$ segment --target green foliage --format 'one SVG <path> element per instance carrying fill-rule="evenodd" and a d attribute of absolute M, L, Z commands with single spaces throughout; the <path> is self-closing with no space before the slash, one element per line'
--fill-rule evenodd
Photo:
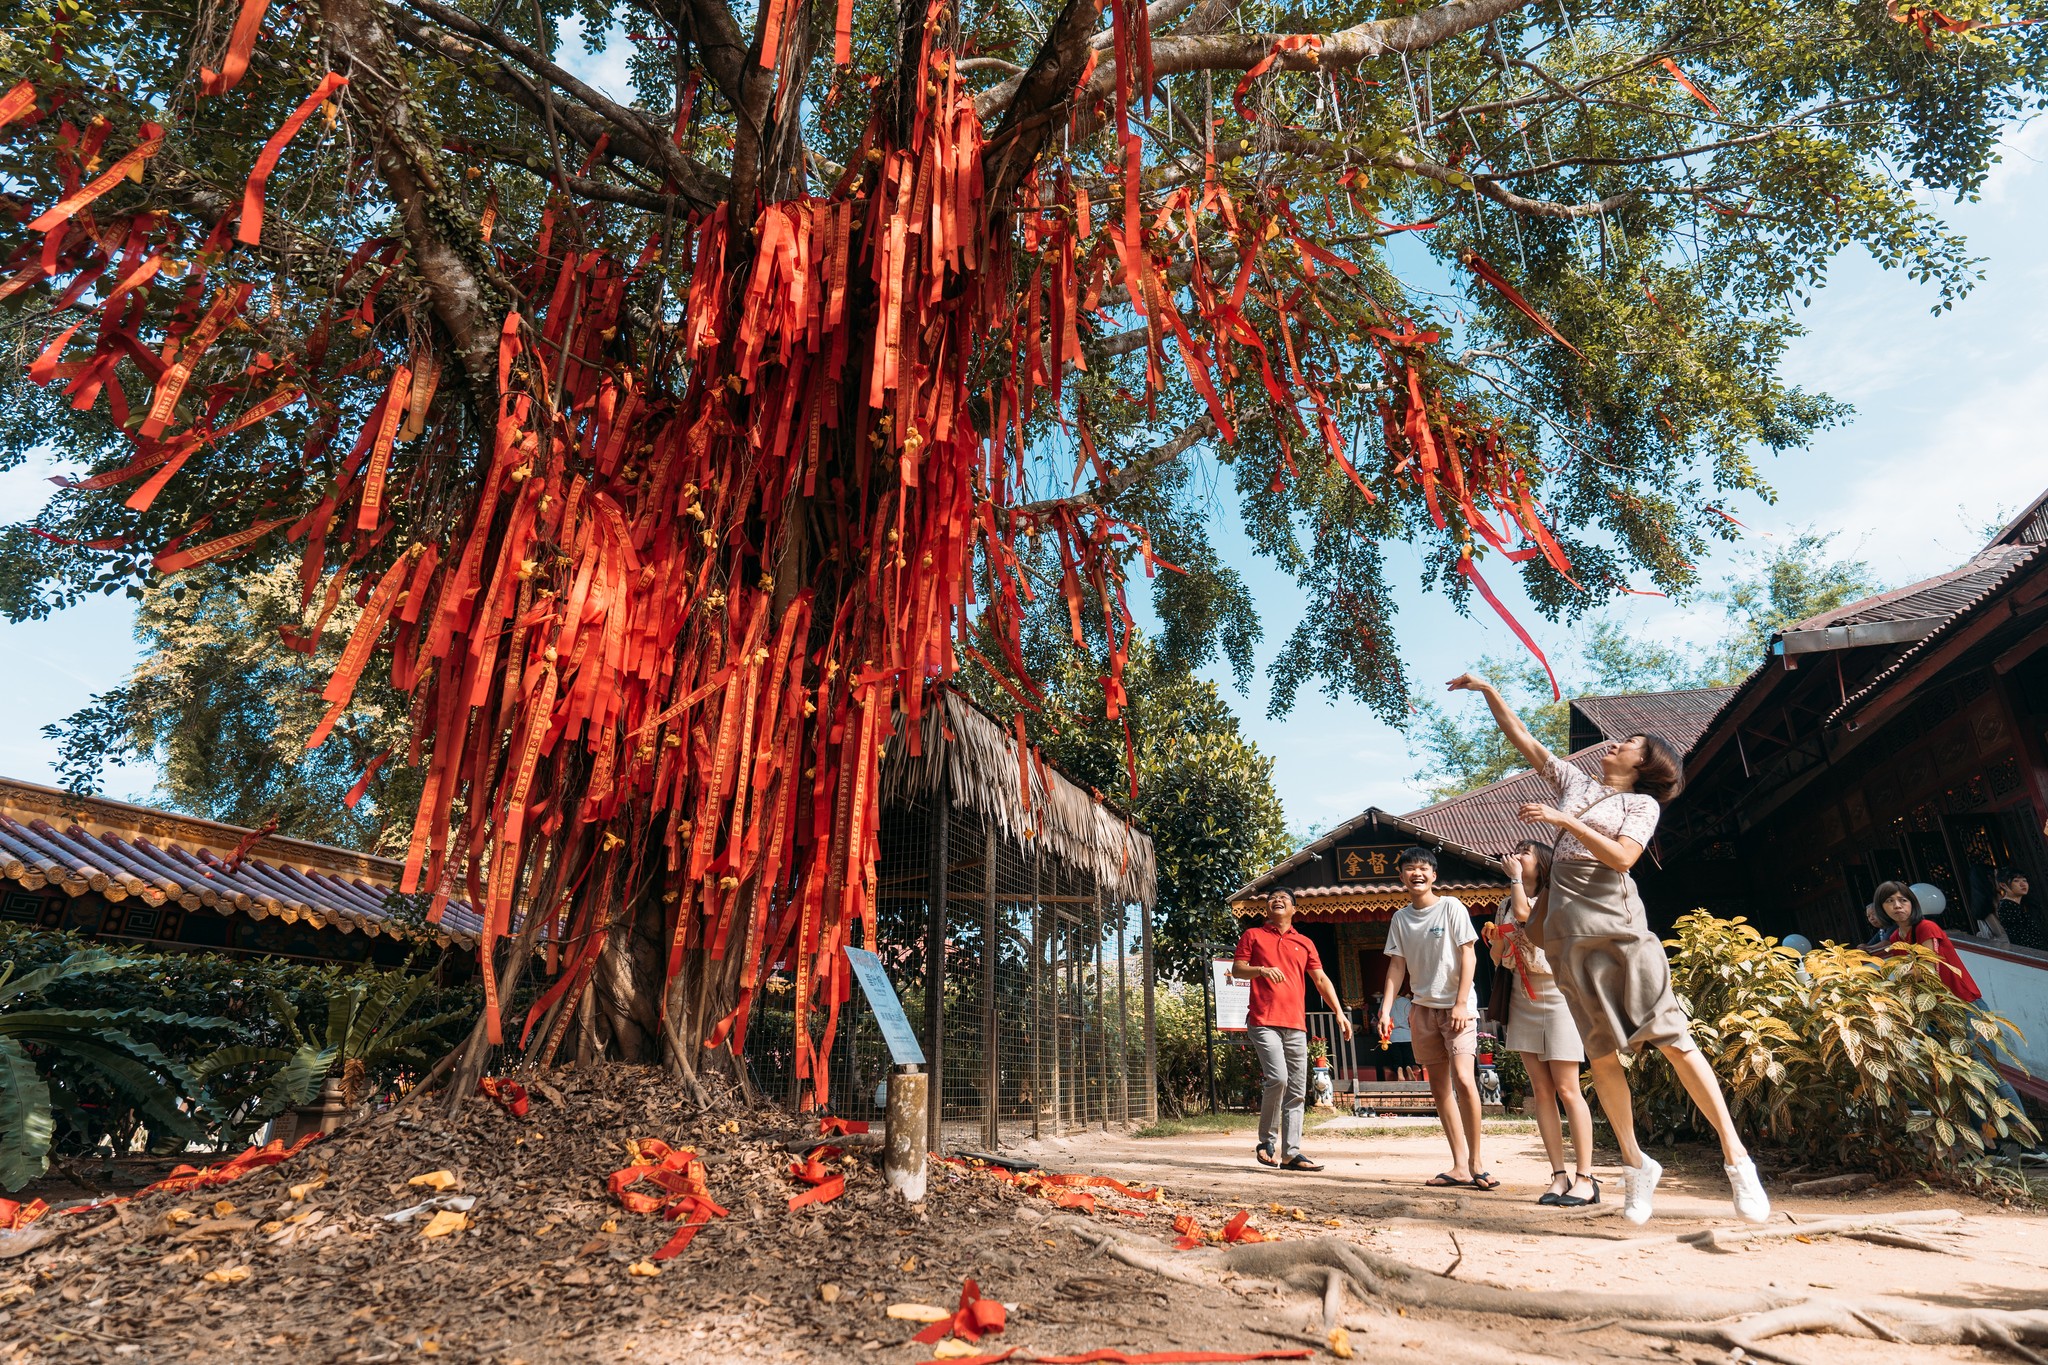
<path fill-rule="evenodd" d="M 1738 920 L 1721 920 L 1699 911 L 1678 920 L 1672 964 L 1674 991 L 1691 1016 L 1693 1035 L 1720 1078 L 1739 1129 L 1818 1167 L 1843 1166 L 1892 1174 L 1948 1170 L 1988 1148 L 1978 1115 L 1997 1138 L 2035 1145 L 2039 1135 L 2023 1112 L 1994 1092 L 1998 1079 L 1985 1057 L 2011 1057 L 2004 1040 L 2005 1021 L 1968 1007 L 1941 983 L 1935 952 L 1922 946 L 1880 956 L 1831 943 L 1802 955 Z M 1649 1133 L 1702 1133 L 1703 1123 L 1661 1053 L 1637 1058 L 1631 1070 L 1639 1121 Z"/>
<path fill-rule="evenodd" d="M 82 1117 L 82 1094 L 62 1084 L 62 1077 L 71 1070 L 87 1070 L 116 1091 L 160 1134 L 177 1140 L 200 1137 L 203 1127 L 181 1109 L 180 1100 L 195 1090 L 190 1072 L 153 1042 L 140 1039 L 130 1030 L 146 1029 L 152 1037 L 187 1028 L 204 1030 L 225 1026 L 226 1021 L 135 1006 L 93 1009 L 52 1006 L 48 994 L 62 983 L 120 971 L 122 960 L 102 950 L 86 949 L 23 973 L 12 960 L 0 967 L 0 1187 L 15 1191 L 44 1172 L 56 1130 L 56 1111 Z M 64 1062 L 55 1091 L 46 1072 L 56 1058 Z"/>
<path fill-rule="evenodd" d="M 285 835 L 372 851 L 402 850 L 418 802 L 418 771 L 387 764 L 353 810 L 342 799 L 377 751 L 405 749 L 405 702 L 374 669 L 358 686 L 353 703 L 322 747 L 308 752 L 306 742 L 328 706 L 319 694 L 360 611 L 352 602 L 341 603 L 328 618 L 314 654 L 283 647 L 280 631 L 309 627 L 321 604 L 302 612 L 297 575 L 284 566 L 250 573 L 205 566 L 147 589 L 137 612 L 136 635 L 145 651 L 129 678 L 44 732 L 59 743 L 58 771 L 72 790 L 91 792 L 106 762 L 153 761 L 162 775 L 162 795 L 173 808 L 251 828 L 274 818 Z"/>
<path fill-rule="evenodd" d="M 0 986 L 0 1143 L 22 1134 L 48 1152 L 128 1151 L 139 1139 L 151 1147 L 194 1140 L 229 1145 L 286 1107 L 309 1100 L 329 1071 L 353 1058 L 363 1063 L 360 1084 L 382 1086 L 458 1043 L 478 1005 L 476 989 L 435 987 L 432 975 L 226 956 L 99 947 L 76 934 L 0 928 L 0 959 L 13 975 Z M 0 1158 L 13 1181 L 41 1161 L 17 1154 Z M 310 1034 L 298 1024 L 303 1017 L 322 1021 Z"/>
<path fill-rule="evenodd" d="M 1209 1099 L 1207 1029 L 1204 986 L 1198 979 L 1161 983 L 1155 993 L 1155 1038 L 1160 1105 L 1163 1116 L 1180 1117 L 1207 1110 Z M 1222 1109 L 1256 1108 L 1260 1082 L 1256 1058 L 1241 1034 L 1216 1034 L 1213 1044 L 1217 1100 Z"/>
<path fill-rule="evenodd" d="M 1193 242 L 1157 202 L 1215 151 L 1217 184 L 1240 210 L 1276 202 L 1359 271 L 1312 270 L 1286 232 L 1260 245 L 1238 301 L 1276 368 L 1296 363 L 1328 396 L 1368 498 L 1322 452 L 1314 413 L 1276 409 L 1242 344 L 1217 378 L 1237 413 L 1237 444 L 1149 466 L 1110 502 L 1176 566 L 1152 582 L 1162 649 L 1182 667 L 1223 659 L 1244 679 L 1263 623 L 1215 531 L 1218 493 L 1235 502 L 1248 544 L 1298 584 L 1305 610 L 1271 665 L 1275 708 L 1316 687 L 1398 722 L 1409 713 L 1385 543 L 1414 543 L 1428 581 L 1469 607 L 1469 588 L 1452 567 L 1474 531 L 1456 511 L 1440 520 L 1384 443 L 1370 330 L 1404 321 L 1440 334 L 1430 375 L 1470 431 L 1495 431 L 1555 522 L 1583 591 L 1538 558 L 1511 568 L 1479 548 L 1489 572 L 1516 574 L 1546 615 L 1575 621 L 1629 581 L 1683 592 L 1712 543 L 1734 534 L 1715 509 L 1738 491 L 1767 495 L 1757 453 L 1795 449 L 1848 409 L 1785 381 L 1781 359 L 1837 254 L 1857 248 L 1929 285 L 1929 304 L 1946 309 L 1979 279 L 1980 264 L 1930 205 L 1978 191 L 2004 129 L 2039 106 L 2048 29 L 2014 22 L 1927 42 L 1875 0 L 1670 0 L 1620 8 L 1566 0 L 1520 6 L 1396 61 L 1267 72 L 1236 102 L 1243 62 L 1162 75 L 1144 143 L 1151 249 L 1172 263 L 1225 244 L 1213 209 Z M 372 351 L 435 323 L 417 252 L 340 282 L 355 243 L 431 220 L 484 260 L 475 225 L 491 203 L 498 243 L 517 251 L 538 240 L 559 156 L 608 188 L 570 216 L 578 245 L 639 261 L 629 305 L 653 324 L 672 322 L 690 284 L 690 252 L 643 253 L 674 209 L 602 111 L 555 87 L 577 118 L 540 117 L 500 92 L 504 58 L 486 42 L 435 43 L 398 4 L 396 69 L 357 79 L 408 94 L 404 116 L 421 146 L 466 148 L 461 169 L 406 203 L 359 159 L 380 137 L 353 92 L 298 138 L 269 181 L 266 257 L 241 250 L 221 268 L 252 280 L 279 269 L 274 319 L 218 344 L 188 390 L 188 410 L 269 350 L 294 363 L 321 337 L 320 398 L 215 443 L 138 512 L 115 493 L 60 492 L 31 524 L 0 528 L 0 615 L 36 617 L 92 593 L 144 592 L 153 550 L 227 508 L 301 514 L 325 493 L 376 392 Z M 114 127 L 110 149 L 134 145 L 139 120 L 190 107 L 190 76 L 224 41 L 217 6 L 186 0 L 92 14 L 71 1 L 21 14 L 0 36 L 0 84 L 94 92 Z M 267 29 L 247 82 L 173 130 L 167 151 L 101 203 L 107 222 L 143 206 L 170 212 L 196 247 L 210 206 L 235 203 L 256 152 L 336 50 L 319 7 Z M 700 82 L 706 41 L 677 41 L 674 14 L 640 0 L 488 5 L 459 5 L 507 43 L 556 55 L 572 18 L 591 49 L 622 46 L 637 105 L 654 128 L 672 127 L 686 80 L 699 92 L 676 143 L 710 186 L 730 172 L 744 116 L 719 78 Z M 1087 404 L 1103 465 L 1125 471 L 1205 410 L 1174 358 L 1155 402 L 1137 396 L 1150 356 L 1106 341 L 1137 322 L 1114 281 L 1080 331 L 1089 366 L 1068 384 Z M 834 70 L 827 39 L 785 81 L 815 173 L 795 187 L 821 193 L 859 152 L 866 85 L 892 86 L 902 44 L 896 7 L 866 1 L 853 7 L 852 69 Z M 133 456 L 105 404 L 81 411 L 13 366 L 0 373 L 0 470 L 52 446 L 85 471 L 111 471 Z M 1398 0 L 1343 0 L 1312 12 L 1259 0 L 1177 14 L 1161 41 L 1222 23 L 1237 33 L 1328 31 L 1416 12 Z M 1058 7 L 1029 0 L 967 0 L 948 21 L 978 56 L 1029 65 Z M 1071 414 L 1041 403 L 1026 428 L 1033 496 L 1072 488 Z M 54 204 L 67 187 L 39 132 L 0 141 L 0 172 L 23 207 Z M 1066 167 L 1102 204 L 1115 202 L 1113 119 L 1093 118 L 1058 143 Z M 408 489 L 437 442 L 488 443 L 463 400 L 444 397 L 425 441 L 400 443 L 391 486 Z M 0 321 L 29 355 L 62 325 L 40 280 L 0 305 Z M 1469 251 L 1494 264 L 1576 349 L 1568 352 L 1461 263 Z M 80 722 L 143 740 L 159 702 L 113 698 Z M 416 502 L 436 530 L 461 517 L 467 489 L 426 481 Z M 330 326 L 376 287 L 375 327 Z M 293 550 L 276 534 L 250 548 L 248 564 L 271 565 Z M 1715 103 L 1712 114 L 1660 66 L 1669 55 Z M 2017 6 L 1991 2 L 1950 11 L 1999 21 L 2026 17 Z M 966 77 L 989 98 L 1008 71 L 996 62 Z M 0 253 L 36 245 L 18 223 L 0 235 Z M 734 14 L 742 47 L 761 8 Z M 1387 234 L 1393 222 L 1436 224 L 1430 232 Z M 152 346 L 165 318 L 137 322 Z M 1019 285 L 1040 261 L 1019 252 Z M 1217 287 L 1238 268 L 1225 250 Z"/>
<path fill-rule="evenodd" d="M 1647 639 L 1606 618 L 1593 621 L 1575 654 L 1555 658 L 1563 697 L 1553 699 L 1551 683 L 1539 665 L 1525 656 L 1483 658 L 1475 671 L 1495 682 L 1537 739 L 1556 755 L 1568 752 L 1569 700 L 1576 695 L 1603 695 L 1733 685 L 1764 661 L 1772 635 L 1812 616 L 1832 611 L 1883 589 L 1866 561 L 1833 559 L 1828 552 L 1833 537 L 1808 531 L 1764 554 L 1751 554 L 1721 589 L 1702 595 L 1723 610 L 1723 635 L 1705 651 Z M 1456 715 L 1434 700 L 1421 705 L 1410 743 L 1427 758 L 1416 778 L 1435 800 L 1444 800 L 1501 779 L 1526 766 L 1486 713 L 1473 707 Z"/>

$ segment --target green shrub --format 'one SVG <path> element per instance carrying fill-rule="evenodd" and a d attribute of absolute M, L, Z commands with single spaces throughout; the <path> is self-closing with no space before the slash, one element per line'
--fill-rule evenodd
<path fill-rule="evenodd" d="M 32 1073 L 51 1095 L 46 1148 L 60 1155 L 132 1151 L 136 1146 L 233 1145 L 282 1109 L 311 1098 L 330 1067 L 353 1056 L 364 1064 L 353 1077 L 360 1089 L 380 1088 L 460 1042 L 481 1001 L 477 986 L 445 988 L 414 972 L 97 945 L 76 934 L 0 926 L 0 964 L 11 964 L 15 985 L 39 975 L 37 1012 L 65 1012 L 73 1025 L 101 1030 L 97 1053 L 92 1038 L 67 1034 L 86 1048 L 64 1046 L 59 1038 L 24 1037 L 33 1072 L 13 1071 L 25 1088 Z M 108 1047 L 137 1059 L 147 1077 L 129 1067 L 101 1065 Z M 337 1021 L 344 1036 L 334 1056 L 315 1067 Z M 299 1018 L 322 1021 L 322 1036 L 310 1038 L 298 1027 Z M 0 1001 L 9 1021 L 25 1010 L 24 1000 Z M 151 1077 L 174 1096 L 170 1103 L 142 1082 Z M 346 1036 L 358 1022 L 364 1025 L 354 1047 Z M 49 970 L 82 961 L 92 964 L 85 970 Z"/>
<path fill-rule="evenodd" d="M 1678 920 L 1671 961 L 1674 991 L 1692 1018 L 1692 1033 L 1721 1080 L 1739 1129 L 1818 1167 L 1847 1166 L 1888 1174 L 1944 1169 L 1987 1148 L 1973 1115 L 1985 1115 L 1999 1136 L 2030 1144 L 2039 1138 L 2025 1114 L 1994 1092 L 1998 1078 L 1978 1049 L 2010 1055 L 2002 1036 L 2009 1023 L 1966 1006 L 1940 982 L 1935 952 L 1922 946 L 1880 956 L 1831 943 L 1802 955 L 1760 934 L 1741 919 L 1721 920 L 1701 911 Z M 1639 1055 L 1632 1067 L 1638 1117 L 1647 1135 L 1704 1134 L 1705 1127 L 1661 1053 Z"/>

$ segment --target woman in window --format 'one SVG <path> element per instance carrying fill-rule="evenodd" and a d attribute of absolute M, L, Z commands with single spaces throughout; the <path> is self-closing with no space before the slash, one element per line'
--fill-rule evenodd
<path fill-rule="evenodd" d="M 1648 1221 L 1662 1167 L 1636 1143 L 1628 1076 L 1618 1054 L 1655 1046 L 1669 1060 L 1689 1095 L 1719 1137 L 1736 1212 L 1748 1222 L 1767 1222 L 1770 1204 L 1730 1114 L 1718 1080 L 1690 1033 L 1689 1020 L 1673 996 L 1668 959 L 1660 939 L 1651 931 L 1631 871 L 1655 831 L 1663 803 L 1675 795 L 1683 779 L 1680 758 L 1665 740 L 1641 733 L 1603 746 L 1598 779 L 1549 754 L 1491 684 L 1467 672 L 1448 684 L 1452 689 L 1480 692 L 1501 732 L 1552 787 L 1558 804 L 1529 803 L 1520 810 L 1520 819 L 1557 828 L 1549 883 L 1529 922 L 1528 934 L 1545 952 L 1585 1046 L 1594 1085 L 1624 1161 L 1624 1217 L 1636 1225 Z"/>

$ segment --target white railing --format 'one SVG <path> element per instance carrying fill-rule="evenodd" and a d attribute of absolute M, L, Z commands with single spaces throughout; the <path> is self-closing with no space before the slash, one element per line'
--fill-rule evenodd
<path fill-rule="evenodd" d="M 1333 1082 L 1338 1093 L 1346 1093 L 1349 1089 L 1352 1077 L 1358 1067 L 1356 1038 L 1348 1041 L 1343 1037 L 1336 1014 L 1327 1011 L 1306 1013 L 1305 1019 L 1307 1031 L 1311 1039 L 1321 1039 L 1325 1044 L 1333 1075 Z"/>
<path fill-rule="evenodd" d="M 2007 1034 L 2006 1044 L 2021 1062 L 2027 1075 L 2009 1077 L 2018 1088 L 2039 1100 L 2048 1101 L 2048 955 L 2029 949 L 1990 944 L 1959 933 L 1952 940 L 1970 973 L 1983 992 L 1983 1007 L 2014 1024 L 2017 1034 Z"/>

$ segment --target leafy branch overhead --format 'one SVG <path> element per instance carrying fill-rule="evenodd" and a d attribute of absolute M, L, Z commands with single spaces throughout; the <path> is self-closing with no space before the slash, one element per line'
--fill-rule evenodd
<path fill-rule="evenodd" d="M 20 358 L 0 408 L 8 459 L 54 440 L 78 466 L 38 520 L 0 533 L 0 610 L 31 617 L 93 592 L 147 592 L 191 570 L 294 573 L 300 610 L 279 641 L 312 657 L 342 602 L 359 609 L 305 742 L 317 752 L 385 679 L 407 718 L 388 761 L 416 793 L 404 889 L 478 902 L 488 966 L 484 1042 L 508 1041 L 500 1008 L 542 934 L 570 954 L 524 1030 L 529 1057 L 550 1056 L 606 950 L 636 998 L 687 1001 L 613 1040 L 689 1059 L 740 1043 L 763 960 L 806 954 L 796 1066 L 826 1101 L 807 1012 L 838 988 L 839 944 L 872 937 L 876 755 L 960 668 L 981 669 L 1024 711 L 1041 692 L 1025 643 L 1049 635 L 1089 654 L 1106 723 L 1130 703 L 1131 589 L 1150 581 L 1167 665 L 1250 664 L 1259 616 L 1211 536 L 1219 485 L 1231 485 L 1251 543 L 1299 584 L 1305 614 L 1273 665 L 1276 706 L 1310 685 L 1405 715 L 1386 545 L 1414 544 L 1428 579 L 1462 602 L 1514 574 L 1543 613 L 1569 620 L 1626 588 L 1686 589 L 1733 493 L 1765 490 L 1757 454 L 1794 448 L 1843 409 L 1778 377 L 1796 307 L 1851 245 L 1924 279 L 1943 306 L 1976 278 L 1967 249 L 1921 200 L 1978 186 L 2000 128 L 2038 98 L 2044 34 L 1992 2 L 1931 14 L 1870 4 L 1605 6 L 1511 0 L 1339 5 L 1305 33 L 1288 10 L 1228 0 L 1036 4 L 689 0 L 679 7 L 362 0 L 110 9 L 57 0 L 0 48 L 0 161 L 17 213 L 0 237 L 0 300 Z M 588 43 L 623 44 L 631 90 L 600 91 L 561 49 L 572 19 Z"/>

